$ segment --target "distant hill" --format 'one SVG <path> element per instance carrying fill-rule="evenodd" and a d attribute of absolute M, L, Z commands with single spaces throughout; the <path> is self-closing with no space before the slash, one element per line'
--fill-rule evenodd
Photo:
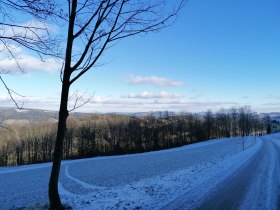
<path fill-rule="evenodd" d="M 19 109 L 8 107 L 0 107 L 0 121 L 5 121 L 7 124 L 18 123 L 22 124 L 42 121 L 55 122 L 58 120 L 58 113 L 57 111 L 53 111 L 37 109 Z M 147 116 L 152 115 L 156 117 L 159 117 L 164 116 L 168 113 L 165 111 L 155 111 L 151 112 L 116 112 L 104 113 L 106 114 L 110 114 L 125 115 L 139 117 Z M 272 121 L 273 119 L 278 120 L 280 121 L 280 112 L 270 112 L 272 113 L 259 113 L 260 117 L 262 117 L 267 114 L 271 117 Z M 93 114 L 97 114 L 95 113 L 88 113 L 74 112 L 69 114 L 72 116 L 77 117 Z M 169 117 L 170 116 L 174 116 L 178 114 L 180 114 L 179 113 L 173 112 L 168 112 Z M 206 112 L 200 112 L 195 114 L 199 116 L 204 116 Z M 185 113 L 180 113 L 181 114 L 187 114 Z"/>
<path fill-rule="evenodd" d="M 3 121 L 13 122 L 12 120 L 16 121 L 15 122 L 19 120 L 24 120 L 29 122 L 33 122 L 44 121 L 50 119 L 58 119 L 58 112 L 53 111 L 49 111 L 36 109 L 21 109 L 9 108 L 5 108 L 1 107 L 0 110 L 0 119 Z"/>
<path fill-rule="evenodd" d="M 4 122 L 6 124 L 24 124 L 38 122 L 43 121 L 47 122 L 54 123 L 58 121 L 58 112 L 56 111 L 52 111 L 36 109 L 18 109 L 14 108 L 0 107 L 0 122 Z M 71 116 L 80 117 L 78 116 L 89 115 L 86 113 L 81 113 L 75 112 L 70 114 Z"/>
<path fill-rule="evenodd" d="M 52 111 L 37 109 L 18 109 L 14 108 L 0 107 L 0 121 L 4 122 L 7 124 L 15 124 L 13 123 L 21 124 L 32 123 L 41 121 L 56 122 L 58 119 L 58 112 L 56 111 Z M 156 117 L 163 117 L 168 113 L 165 111 L 156 111 L 152 112 L 116 112 L 104 113 L 106 116 L 106 114 L 111 115 L 109 114 L 118 115 L 123 115 L 139 117 L 147 116 L 152 115 Z M 70 113 L 70 116 L 78 117 L 87 115 L 96 114 L 98 113 L 90 113 L 72 112 L 74 113 Z M 168 112 L 169 117 L 170 116 L 174 116 L 178 114 L 179 113 L 173 112 Z"/>
<path fill-rule="evenodd" d="M 271 119 L 271 120 L 275 120 L 280 121 L 280 112 L 272 112 L 268 113 L 260 113 L 259 115 L 262 117 L 266 116 L 264 115 L 269 115 Z"/>
<path fill-rule="evenodd" d="M 151 111 L 149 112 L 115 112 L 105 113 L 108 114 L 125 115 L 129 116 L 142 117 L 152 115 L 156 117 L 158 117 L 165 116 L 167 112 L 165 111 Z M 168 112 L 168 115 L 170 116 L 174 116 L 177 114 L 174 112 Z"/>

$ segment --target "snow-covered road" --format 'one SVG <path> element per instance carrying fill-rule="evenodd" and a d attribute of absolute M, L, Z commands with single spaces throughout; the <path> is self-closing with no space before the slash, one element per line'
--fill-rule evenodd
<path fill-rule="evenodd" d="M 267 210 L 278 209 L 279 201 L 279 191 L 280 177 L 279 170 L 280 150 L 279 137 L 274 135 L 272 135 L 263 137 L 260 139 L 262 147 L 242 164 L 237 165 L 236 169 L 232 170 L 230 174 L 224 174 L 222 178 L 214 177 L 219 179 L 219 185 L 214 187 L 206 193 L 202 192 L 202 195 L 196 195 L 195 198 L 196 203 L 189 205 L 193 195 L 192 191 L 188 191 L 186 194 L 179 197 L 166 205 L 163 209 L 226 209 L 228 210 L 233 209 L 254 210 L 258 209 L 262 210 L 267 209 Z M 213 184 L 205 183 L 205 185 L 211 186 Z M 195 192 L 197 189 L 193 189 Z"/>
<path fill-rule="evenodd" d="M 60 180 L 60 191 L 64 203 L 68 203 L 75 209 L 210 209 L 277 209 L 279 194 L 279 170 L 280 134 L 273 134 L 261 138 L 249 137 L 244 138 L 245 144 L 245 151 L 242 150 L 242 138 L 213 140 L 168 150 L 140 154 L 109 157 L 102 157 L 69 161 L 64 160 Z M 47 196 L 47 189 L 50 170 L 50 163 L 25 166 L 0 168 L 0 210 L 13 209 L 21 207 L 28 208 L 32 207 L 43 208 L 48 201 Z"/>

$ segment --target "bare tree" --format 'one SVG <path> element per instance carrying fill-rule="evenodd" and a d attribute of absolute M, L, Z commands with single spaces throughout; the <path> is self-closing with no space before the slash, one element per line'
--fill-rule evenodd
<path fill-rule="evenodd" d="M 232 107 L 231 109 L 230 107 L 229 113 L 230 111 L 231 125 L 231 132 L 233 137 L 236 137 L 238 134 L 238 112 L 237 108 Z"/>
<path fill-rule="evenodd" d="M 263 120 L 263 123 L 265 127 L 266 133 L 269 134 L 271 133 L 271 121 L 272 121 L 270 116 L 267 114 L 265 114 L 265 115 L 262 120 Z"/>
<path fill-rule="evenodd" d="M 8 86 L 2 77 L 3 76 L 0 76 L 0 80 L 4 86 L 7 91 L 10 98 L 14 103 L 17 108 L 20 109 L 23 107 L 23 102 L 20 106 L 19 104 L 15 98 L 14 99 L 14 95 L 24 97 L 24 96 L 16 92 L 10 88 Z"/>
<path fill-rule="evenodd" d="M 253 112 L 252 112 L 250 107 L 249 106 L 246 106 L 239 108 L 239 120 L 238 120 L 240 132 L 242 137 L 242 146 L 244 151 L 245 147 L 244 136 L 249 136 L 252 131 L 254 125 L 253 124 Z"/>
<path fill-rule="evenodd" d="M 68 0 L 67 17 L 68 26 L 67 41 L 64 65 L 61 75 L 62 86 L 58 126 L 55 148 L 53 156 L 53 165 L 49 185 L 49 200 L 51 209 L 63 209 L 58 191 L 58 183 L 61 161 L 63 153 L 63 141 L 65 136 L 66 122 L 69 113 L 67 109 L 70 86 L 93 67 L 97 65 L 100 58 L 104 51 L 120 40 L 134 35 L 157 31 L 173 23 L 175 17 L 186 1 L 184 0 L 174 1 L 154 0 L 150 1 L 138 0 L 88 0 L 84 1 L 72 0 Z M 73 46 L 78 43 L 80 51 L 73 50 Z"/>
<path fill-rule="evenodd" d="M 205 118 L 204 125 L 206 129 L 207 139 L 209 139 L 209 141 L 212 137 L 212 132 L 214 125 L 214 118 L 213 114 L 211 110 L 208 110 L 205 115 Z"/>

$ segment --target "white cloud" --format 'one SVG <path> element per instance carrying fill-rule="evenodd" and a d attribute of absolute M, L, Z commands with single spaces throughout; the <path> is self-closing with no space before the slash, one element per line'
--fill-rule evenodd
<path fill-rule="evenodd" d="M 16 42 L 8 39 L 4 39 L 0 44 L 0 53 L 1 51 L 0 60 L 0 70 L 3 71 L 13 73 L 19 73 L 21 69 L 26 73 L 31 71 L 48 72 L 58 71 L 61 67 L 62 63 L 62 60 L 48 57 L 44 57 L 42 61 L 38 55 L 33 56 L 30 50 L 22 46 Z M 17 27 L 5 26 L 1 26 L 0 36 L 7 37 L 26 37 L 34 42 L 50 38 L 51 35 L 55 35 L 58 33 L 59 29 L 57 25 L 44 23 L 37 21 L 32 20 L 24 23 L 20 23 L 16 24 L 23 27 Z M 23 28 L 26 26 L 33 27 L 31 31 L 25 28 Z"/>
<path fill-rule="evenodd" d="M 121 99 L 106 98 L 104 97 L 97 96 L 93 98 L 92 103 L 95 104 L 106 104 L 117 105 L 115 104 L 119 105 L 123 104 L 124 105 L 128 104 L 132 103 L 130 104 L 135 104 L 135 102 L 131 102 Z"/>
<path fill-rule="evenodd" d="M 280 106 L 280 103 L 264 103 L 261 105 L 266 106 Z"/>
<path fill-rule="evenodd" d="M 169 111 L 182 112 L 180 111 L 189 112 L 201 112 L 205 111 L 209 109 L 216 111 L 222 108 L 229 108 L 235 106 L 239 106 L 243 105 L 235 102 L 229 101 L 213 101 L 201 100 L 173 99 L 158 98 L 156 99 L 144 100 L 140 98 L 116 98 L 96 96 L 92 98 L 91 102 L 86 104 L 74 111 L 77 112 L 105 112 L 138 112 L 161 111 Z M 40 97 L 32 97 L 28 96 L 23 98 L 16 97 L 20 104 L 24 102 L 23 108 L 35 108 L 49 110 L 58 110 L 59 106 L 59 98 L 57 94 L 52 96 Z M 261 110 L 265 107 L 270 107 L 270 110 L 279 110 L 279 102 L 274 104 L 263 104 L 256 108 L 257 111 Z M 8 96 L 0 96 L 1 106 L 14 106 Z M 72 107 L 73 103 L 70 102 L 70 108 Z"/>
<path fill-rule="evenodd" d="M 50 97 L 43 98 L 35 96 L 27 96 L 23 97 L 17 96 L 15 94 L 14 98 L 19 107 L 22 107 L 23 109 L 28 108 L 42 109 L 49 110 L 58 110 L 59 104 L 59 100 L 54 98 L 48 98 Z M 0 100 L 1 106 L 12 107 L 16 108 L 14 103 L 8 95 L 0 95 Z"/>
<path fill-rule="evenodd" d="M 123 98 L 131 98 L 148 99 L 167 99 L 182 98 L 183 96 L 182 94 L 176 93 L 171 93 L 163 91 L 162 91 L 159 93 L 153 93 L 145 91 L 139 94 L 135 94 L 133 93 L 126 95 L 128 96 L 123 96 Z"/>
<path fill-rule="evenodd" d="M 212 111 L 218 110 L 223 107 L 224 108 L 229 108 L 233 106 L 238 106 L 239 104 L 234 102 L 204 101 L 200 101 L 178 100 L 173 100 L 159 99 L 150 101 L 140 101 L 136 99 L 135 100 L 117 99 L 112 99 L 97 97 L 95 103 L 85 105 L 81 110 L 85 111 L 112 112 L 138 112 L 161 111 L 173 111 L 178 112 L 182 111 L 189 112 L 200 112 L 205 111 L 208 109 L 214 110 Z"/>
<path fill-rule="evenodd" d="M 23 53 L 19 53 L 16 58 L 18 63 L 23 70 L 25 74 L 26 73 L 33 71 L 40 72 L 55 72 L 60 70 L 62 63 L 62 61 L 58 59 L 52 58 L 47 58 L 43 60 L 40 59 L 40 58 L 29 55 Z M 0 69 L 7 71 L 11 73 L 18 73 L 19 71 L 18 65 L 14 59 L 2 59 L 4 60 L 0 60 Z"/>
<path fill-rule="evenodd" d="M 131 98 L 135 100 L 120 98 L 108 98 L 104 97 L 96 96 L 90 104 L 87 104 L 79 110 L 86 111 L 90 111 L 97 112 L 95 111 L 104 112 L 134 112 L 163 111 L 167 110 L 170 111 L 174 111 L 181 112 L 179 111 L 194 112 L 198 112 L 205 111 L 209 109 L 214 110 L 212 111 L 218 110 L 223 107 L 224 108 L 229 108 L 233 106 L 238 106 L 239 104 L 235 102 L 227 101 L 200 101 L 177 99 L 171 100 L 167 100 L 164 98 L 160 98 L 152 100 L 140 100 L 143 98 Z"/>
<path fill-rule="evenodd" d="M 157 86 L 166 86 L 173 87 L 180 86 L 184 85 L 184 82 L 180 81 L 177 81 L 169 79 L 165 77 L 152 76 L 146 77 L 131 75 L 129 79 L 129 83 L 134 85 L 147 84 Z"/>

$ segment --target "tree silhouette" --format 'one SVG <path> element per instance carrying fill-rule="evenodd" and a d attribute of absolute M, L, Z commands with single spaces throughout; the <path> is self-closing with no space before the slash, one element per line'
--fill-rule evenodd
<path fill-rule="evenodd" d="M 69 114 L 68 107 L 68 99 L 70 86 L 93 67 L 97 65 L 101 55 L 117 41 L 139 34 L 157 31 L 172 24 L 177 14 L 186 2 L 185 0 L 173 1 L 172 2 L 161 0 L 143 1 L 145 0 L 88 0 L 84 1 L 72 0 L 68 0 L 68 8 L 65 10 L 67 15 L 65 16 L 68 23 L 67 40 L 64 64 L 61 74 L 62 87 L 60 103 L 58 127 L 53 158 L 53 163 L 49 185 L 49 200 L 51 209 L 63 209 L 58 190 L 58 182 L 62 156 L 63 156 L 63 141 L 65 136 L 66 126 L 66 121 Z M 79 50 L 74 50 L 73 47 L 76 44 L 80 45 Z"/>

